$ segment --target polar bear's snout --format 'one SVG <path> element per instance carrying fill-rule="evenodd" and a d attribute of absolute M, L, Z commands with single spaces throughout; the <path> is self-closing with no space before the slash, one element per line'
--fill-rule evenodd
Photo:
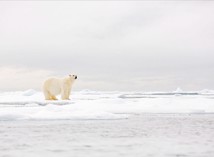
<path fill-rule="evenodd" d="M 74 78 L 72 79 L 77 79 L 77 75 L 70 75 L 68 76 Z"/>
<path fill-rule="evenodd" d="M 76 79 L 77 79 L 77 75 L 73 75 L 73 78 Z"/>

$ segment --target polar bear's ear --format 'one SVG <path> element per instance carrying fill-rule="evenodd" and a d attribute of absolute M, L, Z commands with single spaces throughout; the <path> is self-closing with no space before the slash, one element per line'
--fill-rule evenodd
<path fill-rule="evenodd" d="M 73 76 L 69 74 L 69 77 L 71 77 Z"/>

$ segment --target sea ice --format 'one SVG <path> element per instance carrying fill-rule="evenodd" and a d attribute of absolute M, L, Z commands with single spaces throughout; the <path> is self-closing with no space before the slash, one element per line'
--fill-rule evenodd
<path fill-rule="evenodd" d="M 85 90 L 86 91 L 74 92 L 71 96 L 71 100 L 66 101 L 62 100 L 54 101 L 45 101 L 42 93 L 32 89 L 22 92 L 0 92 L 0 119 L 12 119 L 16 120 L 27 119 L 48 119 L 50 120 L 63 119 L 114 119 L 127 118 L 129 114 L 152 113 L 214 113 L 214 95 L 210 93 L 208 95 L 200 94 L 200 92 L 190 92 L 193 94 L 189 95 L 187 94 L 181 95 L 184 93 L 191 93 L 178 90 L 182 94 L 177 96 L 174 92 L 156 92 L 152 93 L 138 92 L 100 92 Z M 192 93 L 197 93 L 195 95 Z"/>

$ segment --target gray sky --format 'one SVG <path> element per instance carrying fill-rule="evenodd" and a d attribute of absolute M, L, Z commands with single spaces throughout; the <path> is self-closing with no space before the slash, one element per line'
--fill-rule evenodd
<path fill-rule="evenodd" d="M 90 89 L 93 90 L 104 90 L 149 91 L 174 90 L 179 87 L 185 90 L 189 90 L 214 89 L 214 17 L 214 1 L 175 1 L 171 2 L 167 1 L 83 1 L 44 1 L 33 1 L 29 2 L 23 1 L 0 1 L 0 91 L 11 90 L 25 90 L 30 88 L 39 89 L 44 79 L 50 76 L 64 76 L 68 74 L 77 74 L 79 78 L 74 86 L 74 90 Z"/>

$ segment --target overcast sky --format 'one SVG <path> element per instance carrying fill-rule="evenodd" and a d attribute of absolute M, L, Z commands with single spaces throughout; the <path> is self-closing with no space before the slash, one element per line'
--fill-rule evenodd
<path fill-rule="evenodd" d="M 32 88 L 39 90 L 44 79 L 50 76 L 64 76 L 68 74 L 78 74 L 78 79 L 74 86 L 74 90 L 90 89 L 95 90 L 156 91 L 171 91 L 179 87 L 185 90 L 189 90 L 214 89 L 214 1 L 151 1 L 153 2 L 145 1 L 71 1 L 33 1 L 29 2 L 23 1 L 0 1 L 0 91 L 11 90 L 24 90 Z"/>

